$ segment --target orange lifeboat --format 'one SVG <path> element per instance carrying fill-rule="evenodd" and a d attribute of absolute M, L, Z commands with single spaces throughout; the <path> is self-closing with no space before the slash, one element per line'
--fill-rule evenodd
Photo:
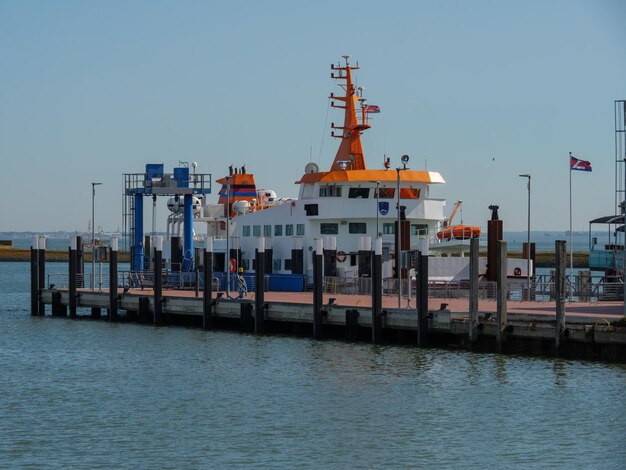
<path fill-rule="evenodd" d="M 479 237 L 481 232 L 480 227 L 464 225 L 457 225 L 453 226 L 449 226 L 445 228 L 437 233 L 437 238 L 441 240 L 448 240 L 452 239 L 461 240 L 469 239 Z"/>

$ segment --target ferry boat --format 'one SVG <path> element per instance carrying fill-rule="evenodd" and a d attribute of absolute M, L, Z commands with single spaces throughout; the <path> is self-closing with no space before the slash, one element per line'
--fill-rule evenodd
<path fill-rule="evenodd" d="M 245 165 L 238 167 L 231 166 L 225 176 L 216 181 L 220 186 L 218 204 L 207 204 L 194 220 L 206 224 L 206 234 L 213 238 L 215 271 L 253 270 L 258 237 L 266 237 L 266 268 L 269 273 L 312 275 L 312 257 L 316 239 L 323 238 L 324 249 L 334 253 L 334 261 L 326 271 L 329 276 L 361 276 L 357 254 L 361 251 L 370 251 L 374 238 L 382 237 L 384 258 L 390 262 L 400 256 L 396 247 L 403 251 L 422 249 L 427 251 L 429 241 L 442 225 L 445 199 L 430 196 L 430 186 L 444 184 L 445 180 L 438 172 L 413 170 L 408 166 L 410 157 L 403 155 L 397 168 L 391 168 L 391 160 L 385 156 L 379 168 L 367 166 L 361 136 L 371 128 L 370 116 L 380 111 L 380 107 L 367 104 L 361 87 L 355 85 L 353 74 L 360 66 L 350 64 L 350 56 L 343 56 L 343 63 L 331 65 L 331 78 L 337 81 L 342 93 L 329 95 L 331 108 L 343 110 L 343 125 L 331 124 L 331 135 L 339 140 L 339 146 L 329 170 L 321 170 L 315 162 L 306 164 L 304 172 L 295 183 L 299 186 L 299 198 L 280 198 L 272 191 L 257 187 L 254 175 L 247 170 Z M 400 244 L 395 242 L 399 232 Z"/>

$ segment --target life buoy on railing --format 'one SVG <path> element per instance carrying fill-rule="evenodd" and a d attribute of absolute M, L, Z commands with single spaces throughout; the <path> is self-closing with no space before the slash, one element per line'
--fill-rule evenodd
<path fill-rule="evenodd" d="M 514 270 L 514 276 L 521 276 L 522 274 L 521 268 L 517 267 Z"/>
<path fill-rule="evenodd" d="M 342 262 L 346 261 L 347 257 L 346 253 L 343 251 L 338 251 L 337 254 L 336 258 L 337 262 Z"/>

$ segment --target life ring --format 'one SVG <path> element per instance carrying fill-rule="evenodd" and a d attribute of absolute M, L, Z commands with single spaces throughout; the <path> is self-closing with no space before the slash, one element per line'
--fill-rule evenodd
<path fill-rule="evenodd" d="M 231 273 L 235 273 L 237 270 L 237 263 L 236 259 L 232 258 L 230 258 L 229 263 L 229 272 Z"/>
<path fill-rule="evenodd" d="M 336 258 L 337 262 L 342 262 L 346 261 L 347 257 L 346 253 L 343 251 L 338 251 L 337 254 Z"/>
<path fill-rule="evenodd" d="M 514 270 L 514 276 L 521 276 L 522 274 L 521 268 L 517 267 Z"/>

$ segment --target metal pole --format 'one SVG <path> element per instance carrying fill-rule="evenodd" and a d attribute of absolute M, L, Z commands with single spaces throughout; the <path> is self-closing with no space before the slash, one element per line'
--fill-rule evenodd
<path fill-rule="evenodd" d="M 91 290 L 93 291 L 95 288 L 95 186 L 103 184 L 96 182 L 92 182 L 92 231 L 91 235 L 92 243 L 92 263 L 90 281 L 91 279 Z"/>
<path fill-rule="evenodd" d="M 400 168 L 396 168 L 397 174 L 397 221 L 396 246 L 397 257 L 396 262 L 396 267 L 398 283 L 398 308 L 401 308 L 402 289 L 401 266 L 400 259 L 401 261 L 401 220 L 400 213 L 401 215 L 400 204 Z"/>
<path fill-rule="evenodd" d="M 376 236 L 376 240 L 379 236 L 379 188 L 380 182 L 376 180 Z"/>
<path fill-rule="evenodd" d="M 530 261 L 531 257 L 530 242 L 531 220 L 531 174 L 522 174 L 518 177 L 524 177 L 528 179 L 527 183 L 528 197 L 528 207 L 527 214 L 528 212 L 527 233 L 527 300 L 530 301 L 531 299 L 531 284 Z"/>
<path fill-rule="evenodd" d="M 226 244 L 225 263 L 227 274 L 226 297 L 230 299 L 230 252 L 229 239 L 230 217 L 230 179 L 231 178 L 227 177 L 227 190 L 226 188 L 227 201 L 226 216 L 227 214 L 226 235 Z"/>
<path fill-rule="evenodd" d="M 569 152 L 569 163 L 568 161 L 569 169 L 569 229 L 570 231 L 569 235 L 570 267 L 570 276 L 574 275 L 573 274 L 573 249 L 572 226 L 572 173 L 571 164 L 572 154 L 573 153 Z M 572 299 L 572 283 L 570 279 L 569 297 L 569 301 L 573 300 Z"/>

